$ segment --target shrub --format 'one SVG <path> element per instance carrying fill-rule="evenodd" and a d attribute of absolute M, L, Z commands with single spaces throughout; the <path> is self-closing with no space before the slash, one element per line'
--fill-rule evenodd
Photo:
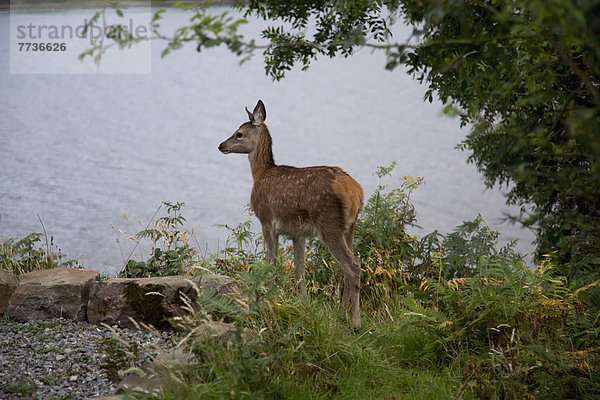
<path fill-rule="evenodd" d="M 565 279 L 557 279 L 547 272 L 552 267 L 548 262 L 533 272 L 525 264 L 491 254 L 480 260 L 480 271 L 472 277 L 433 281 L 429 287 L 435 294 L 435 301 L 425 306 L 426 312 L 414 312 L 414 307 L 409 307 L 402 324 L 411 327 L 416 326 L 438 339 L 428 349 L 440 365 L 455 364 L 463 369 L 463 388 L 468 388 L 482 398 L 524 398 L 530 396 L 541 398 L 582 398 L 588 396 L 600 396 L 599 382 L 600 374 L 597 362 L 600 358 L 600 314 L 589 310 L 582 295 L 589 288 L 574 290 L 568 287 Z"/>
<path fill-rule="evenodd" d="M 408 228 L 420 228 L 416 222 L 416 211 L 410 200 L 412 193 L 423 183 L 423 179 L 405 176 L 401 180 L 400 187 L 390 190 L 383 180 L 390 177 L 396 162 L 387 167 L 379 167 L 376 173 L 380 181 L 374 193 L 367 199 L 357 222 L 354 244 L 355 253 L 361 263 L 363 274 L 361 285 L 361 297 L 369 299 L 365 305 L 372 305 L 376 308 L 382 306 L 379 300 L 389 298 L 394 294 L 403 293 L 422 294 L 419 287 L 423 278 L 434 274 L 434 257 L 439 249 L 441 236 L 437 231 L 424 236 L 412 235 L 406 232 Z M 309 251 L 307 252 L 308 278 L 309 289 L 316 293 L 322 292 L 328 295 L 333 293 L 339 296 L 339 287 L 341 280 L 341 267 L 320 240 L 316 239 L 309 242 Z M 333 283 L 335 290 L 331 289 Z"/>

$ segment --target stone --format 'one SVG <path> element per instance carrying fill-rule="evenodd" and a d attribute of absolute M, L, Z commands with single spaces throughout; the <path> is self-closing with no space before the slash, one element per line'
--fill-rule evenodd
<path fill-rule="evenodd" d="M 196 305 L 197 289 L 199 278 L 193 278 L 186 276 L 166 276 L 164 277 L 140 278 L 117 278 L 94 282 L 90 290 L 90 296 L 88 306 L 88 322 L 97 324 L 117 325 L 124 328 L 139 328 L 136 323 L 142 322 L 153 326 L 159 329 L 169 329 L 171 325 L 168 319 L 187 313 L 182 307 L 184 303 L 181 299 L 183 294 L 191 300 L 192 306 Z"/>
<path fill-rule="evenodd" d="M 201 325 L 197 327 L 197 331 L 200 336 L 204 335 L 202 336 L 217 338 L 224 341 L 229 340 L 236 329 L 235 325 L 228 323 L 216 321 L 209 321 L 211 322 L 206 322 Z M 246 330 L 242 334 L 243 337 L 247 337 Z"/>
<path fill-rule="evenodd" d="M 176 349 L 169 353 L 161 353 L 154 359 L 152 363 L 143 365 L 136 371 L 124 376 L 116 388 L 115 394 L 137 393 L 141 393 L 155 397 L 159 397 L 163 392 L 163 388 L 169 381 L 169 377 L 172 373 L 170 371 L 178 371 L 182 372 L 189 369 L 191 358 L 193 358 L 192 354 L 184 352 L 180 349 Z"/>
<path fill-rule="evenodd" d="M 161 393 L 161 388 L 160 384 L 157 379 L 147 376 L 143 377 L 136 374 L 131 374 L 125 376 L 117 386 L 116 391 L 117 394 L 136 392 L 155 396 L 159 396 Z"/>
<path fill-rule="evenodd" d="M 9 300 L 7 311 L 9 316 L 19 321 L 44 320 L 55 318 L 67 318 L 79 321 L 86 321 L 88 300 L 91 284 L 99 279 L 99 271 L 67 268 L 57 268 L 53 269 L 37 270 L 21 276 L 19 285 Z"/>
<path fill-rule="evenodd" d="M 193 353 L 180 348 L 174 348 L 167 351 L 164 351 L 155 356 L 152 362 L 151 370 L 156 376 L 156 371 L 172 369 L 177 369 L 182 370 L 189 366 L 191 361 L 196 359 Z"/>
<path fill-rule="evenodd" d="M 13 272 L 9 270 L 4 269 L 0 269 L 0 316 L 4 314 L 8 306 L 9 299 L 18 287 L 18 281 Z"/>
<path fill-rule="evenodd" d="M 235 280 L 229 277 L 224 275 L 214 274 L 205 274 L 201 276 L 200 287 L 201 289 L 205 289 L 212 290 L 221 295 L 239 294 L 240 290 L 239 285 Z"/>

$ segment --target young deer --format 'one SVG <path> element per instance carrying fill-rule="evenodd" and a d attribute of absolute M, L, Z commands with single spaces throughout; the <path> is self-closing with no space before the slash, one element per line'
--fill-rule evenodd
<path fill-rule="evenodd" d="M 293 239 L 294 263 L 301 294 L 306 294 L 305 269 L 305 239 L 318 235 L 343 267 L 344 279 L 344 286 L 340 310 L 340 317 L 345 318 L 349 300 L 351 304 L 351 318 L 355 329 L 360 329 L 359 297 L 360 279 L 360 266 L 353 254 L 353 240 L 357 216 L 362 206 L 363 194 L 361 186 L 343 170 L 337 167 L 319 166 L 300 168 L 275 164 L 272 151 L 272 140 L 268 129 L 264 122 L 266 118 L 266 111 L 263 102 L 259 100 L 252 114 L 246 107 L 250 121 L 241 125 L 230 138 L 219 145 L 219 150 L 223 153 L 241 153 L 248 154 L 254 183 L 251 195 L 250 204 L 261 223 L 263 236 L 266 243 L 267 261 L 275 263 L 278 249 L 278 235 L 287 235 Z"/>

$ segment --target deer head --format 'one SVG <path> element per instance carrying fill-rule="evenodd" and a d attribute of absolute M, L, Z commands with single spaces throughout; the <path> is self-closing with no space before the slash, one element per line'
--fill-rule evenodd
<path fill-rule="evenodd" d="M 248 154 L 253 153 L 259 144 L 260 140 L 266 129 L 264 122 L 266 118 L 266 111 L 263 103 L 260 99 L 252 112 L 245 108 L 249 118 L 249 122 L 244 123 L 235 131 L 231 137 L 219 145 L 219 149 L 223 154 L 236 153 Z"/>

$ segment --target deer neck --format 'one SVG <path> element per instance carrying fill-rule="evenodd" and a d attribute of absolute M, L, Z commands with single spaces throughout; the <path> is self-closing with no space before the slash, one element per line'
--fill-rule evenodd
<path fill-rule="evenodd" d="M 258 181 L 263 174 L 270 168 L 275 166 L 272 149 L 272 140 L 268 130 L 265 125 L 265 131 L 260 136 L 259 141 L 254 151 L 248 154 L 254 182 Z"/>

